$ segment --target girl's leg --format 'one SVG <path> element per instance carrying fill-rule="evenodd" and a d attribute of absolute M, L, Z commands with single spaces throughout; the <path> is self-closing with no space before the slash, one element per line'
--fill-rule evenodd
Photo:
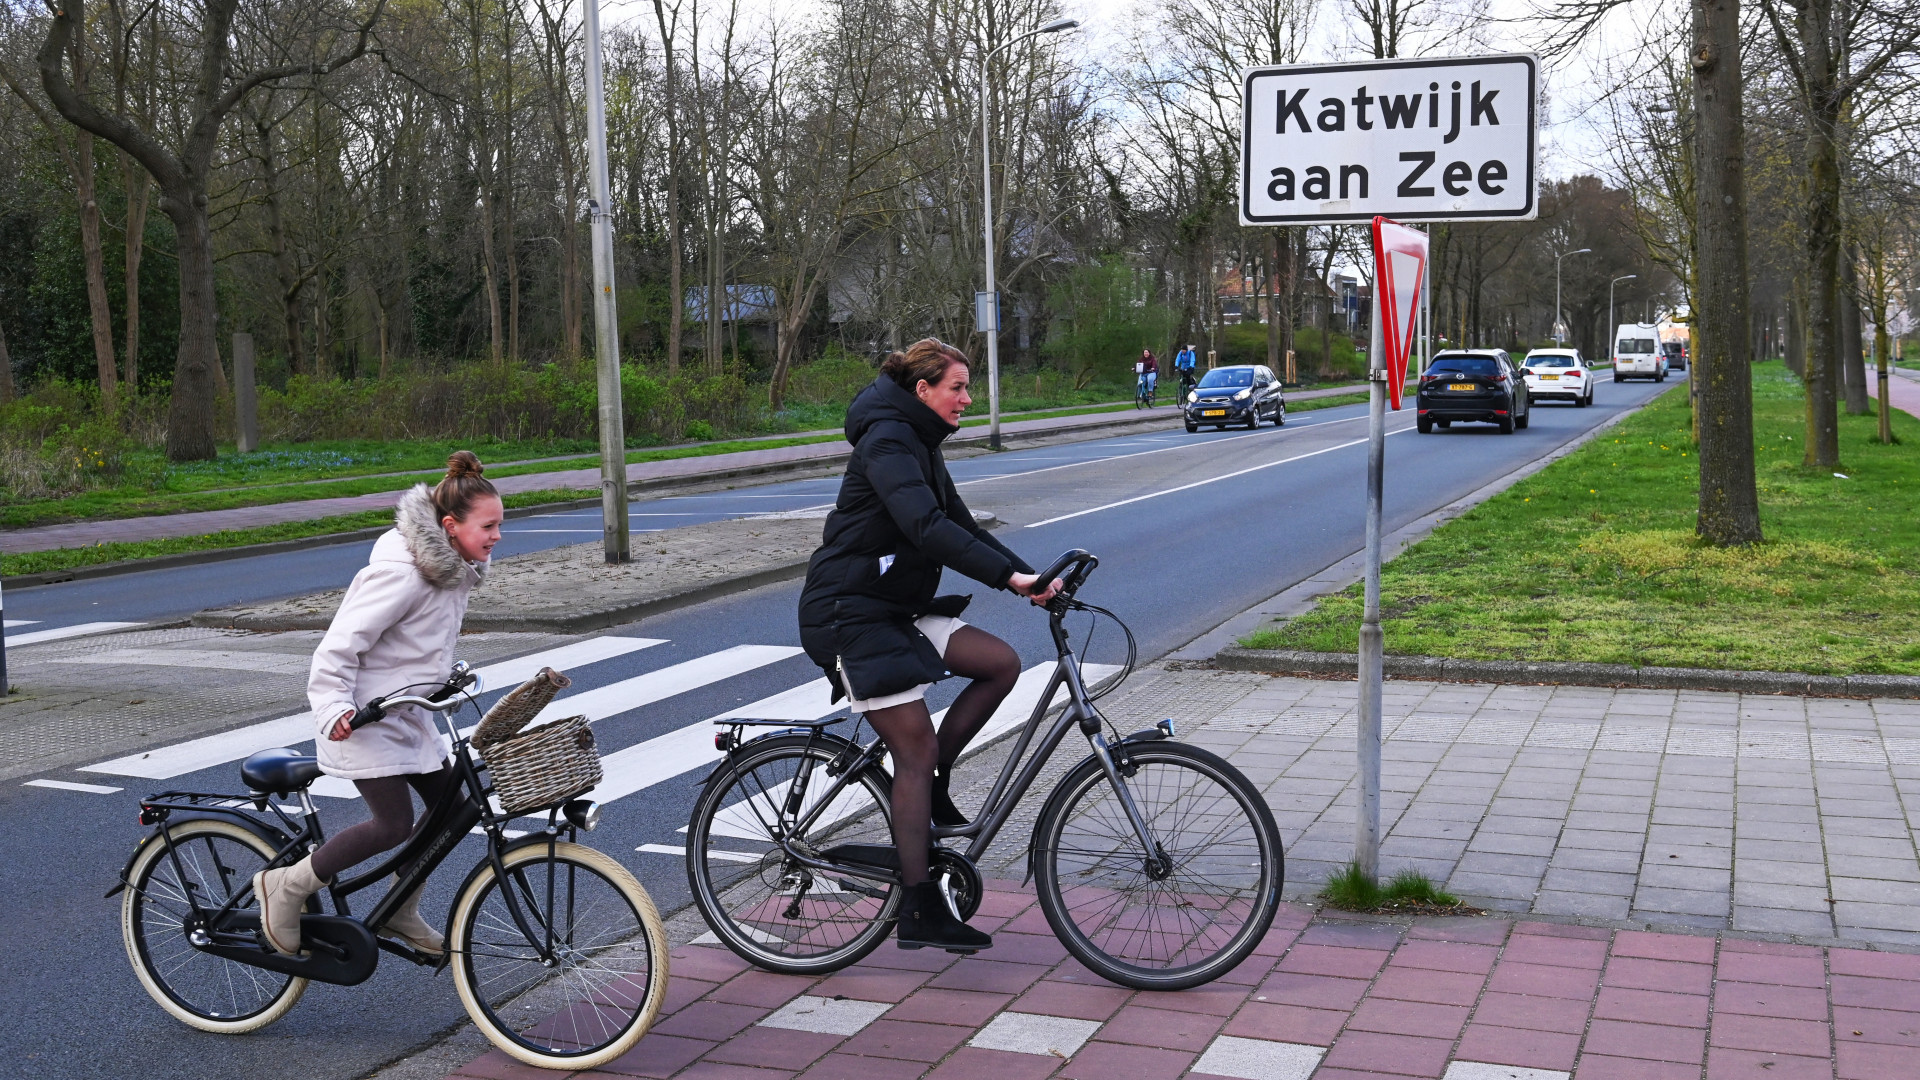
<path fill-rule="evenodd" d="M 411 833 L 413 825 L 413 810 L 408 777 L 388 776 L 354 781 L 372 815 L 369 820 L 343 830 L 328 841 L 312 855 L 313 870 L 322 881 L 331 881 L 339 872 L 403 843 Z"/>
<path fill-rule="evenodd" d="M 954 762 L 1011 691 L 1020 674 L 1019 658 L 1012 648 L 999 638 L 974 626 L 963 626 L 950 636 L 944 657 L 949 670 L 972 681 L 957 697 L 942 720 L 938 734 L 938 757 L 942 770 Z"/>
<path fill-rule="evenodd" d="M 929 881 L 928 858 L 931 824 L 931 787 L 938 746 L 925 700 L 919 700 L 865 713 L 867 720 L 884 741 L 893 758 L 892 807 L 892 831 L 901 864 L 902 884 L 911 886 Z"/>

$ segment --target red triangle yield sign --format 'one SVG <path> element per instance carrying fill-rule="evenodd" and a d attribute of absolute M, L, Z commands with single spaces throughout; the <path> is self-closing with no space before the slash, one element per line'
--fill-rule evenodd
<path fill-rule="evenodd" d="M 1408 360 L 1412 346 L 1421 289 L 1428 258 L 1428 237 L 1423 233 L 1377 215 L 1372 227 L 1375 262 L 1375 279 L 1392 409 L 1400 410 Z"/>

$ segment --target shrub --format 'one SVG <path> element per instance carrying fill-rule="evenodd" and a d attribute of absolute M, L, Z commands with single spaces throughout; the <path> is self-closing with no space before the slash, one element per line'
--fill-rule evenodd
<path fill-rule="evenodd" d="M 716 433 L 711 424 L 704 420 L 694 420 L 687 425 L 685 435 L 687 439 L 695 441 L 710 441 L 716 438 Z"/>

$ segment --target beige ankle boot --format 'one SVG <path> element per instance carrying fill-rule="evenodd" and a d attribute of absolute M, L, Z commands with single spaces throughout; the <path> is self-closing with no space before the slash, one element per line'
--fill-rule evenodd
<path fill-rule="evenodd" d="M 416 890 L 402 902 L 400 906 L 379 930 L 381 936 L 402 941 L 421 952 L 436 956 L 442 954 L 445 948 L 444 936 L 428 923 L 419 914 L 417 910 L 423 888 Z M 398 878 L 396 874 L 391 880 L 397 883 Z"/>
<path fill-rule="evenodd" d="M 261 925 L 268 942 L 275 951 L 288 956 L 300 955 L 301 937 L 299 919 L 307 900 L 327 884 L 315 875 L 310 856 L 293 866 L 262 871 L 254 876 L 253 888 L 261 910 Z"/>

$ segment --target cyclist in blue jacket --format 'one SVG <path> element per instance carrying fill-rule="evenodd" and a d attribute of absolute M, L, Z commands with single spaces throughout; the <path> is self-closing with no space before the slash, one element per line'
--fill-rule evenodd
<path fill-rule="evenodd" d="M 1176 355 L 1173 363 L 1181 381 L 1183 392 L 1191 388 L 1194 382 L 1193 375 L 1196 363 L 1196 356 L 1192 346 L 1188 343 Z"/>

